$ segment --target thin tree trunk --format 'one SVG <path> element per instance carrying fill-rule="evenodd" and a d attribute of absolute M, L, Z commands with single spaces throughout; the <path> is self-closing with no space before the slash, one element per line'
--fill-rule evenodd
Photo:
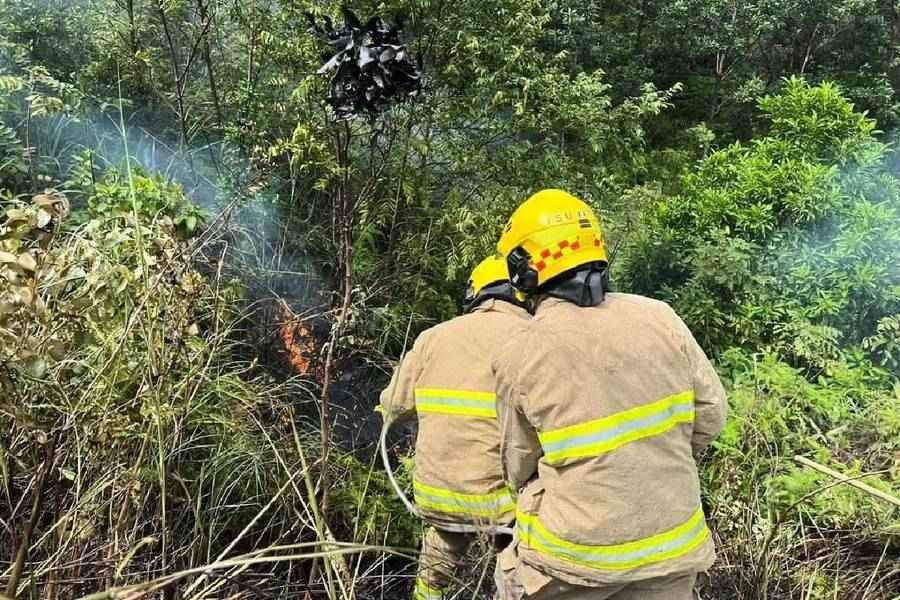
<path fill-rule="evenodd" d="M 351 133 L 348 122 L 343 122 L 343 134 L 338 133 L 336 143 L 337 160 L 341 170 L 340 179 L 336 193 L 335 203 L 337 207 L 338 247 L 339 256 L 338 261 L 341 283 L 342 298 L 336 322 L 326 356 L 323 374 L 321 401 L 321 435 L 322 445 L 321 452 L 323 468 L 322 482 L 323 488 L 323 514 L 326 513 L 329 503 L 329 493 L 326 466 L 331 444 L 330 399 L 330 386 L 333 368 L 334 349 L 343 332 L 350 304 L 352 287 L 353 229 L 353 203 L 350 197 L 349 184 L 349 152 Z"/>
<path fill-rule="evenodd" d="M 801 74 L 804 74 L 811 58 L 814 50 L 815 38 L 819 30 L 819 25 L 816 26 L 810 36 L 808 42 L 806 46 L 804 57 L 800 71 Z"/>
<path fill-rule="evenodd" d="M 186 117 L 183 97 L 182 78 L 179 66 L 178 54 L 175 47 L 164 6 L 163 5 L 163 0 L 157 0 L 157 6 L 169 50 L 175 87 L 176 102 L 179 122 L 181 131 L 180 144 L 182 148 L 186 145 L 188 135 L 185 120 Z"/>
<path fill-rule="evenodd" d="M 634 55 L 642 58 L 644 49 L 644 28 L 646 19 L 645 4 L 645 0 L 641 0 L 638 9 L 638 19 L 634 49 Z"/>
<path fill-rule="evenodd" d="M 55 438 L 51 438 L 45 451 L 45 458 L 33 493 L 32 512 L 21 537 L 6 589 L 6 595 L 10 598 L 16 598 L 16 593 L 27 557 L 32 535 L 42 511 L 43 498 L 46 481 L 55 457 Z"/>
<path fill-rule="evenodd" d="M 335 368 L 335 353 L 336 347 L 343 334 L 350 308 L 352 296 L 353 220 L 355 205 L 350 196 L 349 176 L 351 132 L 348 122 L 343 122 L 341 129 L 335 134 L 335 151 L 338 164 L 342 170 L 332 203 L 332 216 L 334 227 L 339 229 L 335 238 L 340 278 L 341 301 L 337 311 L 337 317 L 329 341 L 323 368 L 320 397 L 321 469 L 319 480 L 321 489 L 321 499 L 320 512 L 326 528 L 330 532 L 328 514 L 331 499 L 328 460 L 332 443 L 330 395 L 330 388 Z M 338 576 L 345 580 L 344 584 L 353 598 L 353 590 L 348 588 L 352 583 L 349 579 L 349 573 L 340 561 L 334 564 Z M 320 563 L 314 562 L 311 568 L 309 581 L 311 586 L 318 575 Z"/>
<path fill-rule="evenodd" d="M 209 40 L 211 28 L 208 27 L 204 36 L 203 47 L 203 58 L 206 66 L 209 82 L 210 91 L 217 119 L 217 125 L 221 128 L 224 124 L 225 120 L 220 101 L 218 87 L 211 57 L 211 46 Z M 197 0 L 197 5 L 201 21 L 208 23 L 211 22 L 206 6 L 202 0 Z"/>
<path fill-rule="evenodd" d="M 889 60 L 888 64 L 892 67 L 890 71 L 892 76 L 891 79 L 894 83 L 897 80 L 895 76 L 897 72 L 896 63 L 898 48 L 898 44 L 900 44 L 900 9 L 895 2 L 891 2 L 891 24 L 889 56 Z"/>
<path fill-rule="evenodd" d="M 137 33 L 136 32 L 135 21 L 134 0 L 126 0 L 126 10 L 128 15 L 129 27 L 129 33 L 130 49 L 133 54 L 138 51 Z"/>

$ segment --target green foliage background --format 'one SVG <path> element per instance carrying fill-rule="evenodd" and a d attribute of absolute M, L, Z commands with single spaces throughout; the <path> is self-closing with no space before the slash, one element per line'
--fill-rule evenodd
<path fill-rule="evenodd" d="M 419 330 L 454 315 L 468 270 L 489 251 L 514 205 L 541 187 L 563 187 L 590 201 L 601 213 L 614 254 L 614 288 L 671 302 L 715 362 L 728 386 L 732 413 L 725 431 L 704 463 L 705 498 L 722 552 L 707 593 L 722 598 L 896 599 L 900 591 L 900 513 L 897 508 L 795 463 L 803 455 L 895 496 L 900 494 L 900 189 L 894 132 L 898 122 L 900 6 L 875 0 L 731 1 L 406 0 L 349 3 L 360 14 L 405 14 L 410 46 L 427 76 L 420 98 L 394 106 L 377 120 L 336 123 L 324 102 L 328 79 L 316 75 L 323 49 L 305 30 L 304 12 L 337 15 L 337 2 L 182 0 L 141 2 L 0 0 L 0 463 L 1 531 L 0 580 L 10 581 L 14 553 L 43 464 L 53 466 L 25 579 L 15 586 L 22 597 L 67 597 L 208 563 L 218 556 L 304 540 L 414 546 L 419 532 L 366 452 L 326 451 L 332 442 L 316 404 L 335 395 L 311 379 L 285 378 L 258 360 L 250 331 L 261 299 L 279 294 L 278 273 L 309 273 L 327 292 L 304 307 L 324 314 L 343 381 L 356 379 L 349 361 L 385 373 Z M 407 561 L 368 549 L 358 558 L 274 566 L 264 574 L 268 592 L 287 597 L 315 581 L 336 598 L 351 580 L 362 596 L 405 596 Z M 368 427 L 375 389 L 354 391 L 360 430 Z M 71 565 L 105 564 L 98 584 Z M 271 218 L 278 227 L 258 226 L 252 211 Z"/>

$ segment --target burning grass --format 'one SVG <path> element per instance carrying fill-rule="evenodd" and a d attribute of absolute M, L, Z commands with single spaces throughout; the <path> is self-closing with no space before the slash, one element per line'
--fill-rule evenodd
<path fill-rule="evenodd" d="M 278 310 L 280 318 L 280 323 L 277 330 L 279 338 L 286 353 L 287 360 L 296 374 L 302 377 L 311 377 L 320 382 L 322 374 L 318 359 L 318 344 L 313 330 L 305 324 L 304 320 L 296 315 L 284 301 L 280 301 Z"/>

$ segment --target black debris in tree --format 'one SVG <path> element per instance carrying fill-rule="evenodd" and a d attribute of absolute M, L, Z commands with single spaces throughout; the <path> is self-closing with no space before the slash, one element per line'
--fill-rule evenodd
<path fill-rule="evenodd" d="M 363 25 L 353 12 L 343 7 L 344 26 L 336 29 L 331 19 L 326 16 L 320 25 L 311 13 L 305 13 L 311 27 L 307 31 L 325 41 L 332 46 L 334 52 L 323 55 L 324 64 L 317 72 L 321 74 L 333 72 L 327 102 L 333 107 L 338 119 L 352 119 L 362 112 L 373 118 L 391 102 L 415 96 L 420 90 L 421 72 L 400 40 L 403 24 L 400 19 L 396 19 L 396 24 L 391 25 L 379 16 L 373 16 Z"/>

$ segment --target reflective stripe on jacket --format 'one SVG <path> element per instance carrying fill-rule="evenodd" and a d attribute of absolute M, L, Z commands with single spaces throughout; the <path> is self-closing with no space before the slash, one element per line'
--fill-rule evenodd
<path fill-rule="evenodd" d="M 671 529 L 649 537 L 624 543 L 604 546 L 594 546 L 571 543 L 556 536 L 543 526 L 538 517 L 521 513 L 517 513 L 517 527 L 521 543 L 531 548 L 576 564 L 595 569 L 609 571 L 629 570 L 684 556 L 697 548 L 708 538 L 710 532 L 706 526 L 702 509 L 698 508 L 689 519 Z"/>
<path fill-rule="evenodd" d="M 417 578 L 414 589 L 413 598 L 415 600 L 444 600 L 444 592 L 442 589 L 431 586 L 423 579 Z"/>
<path fill-rule="evenodd" d="M 419 507 L 446 514 L 465 515 L 494 522 L 507 521 L 509 516 L 515 512 L 514 494 L 507 488 L 486 494 L 461 494 L 448 489 L 442 489 L 415 481 L 414 490 L 416 502 Z"/>
<path fill-rule="evenodd" d="M 598 456 L 631 442 L 663 433 L 682 423 L 692 423 L 694 419 L 694 390 L 688 390 L 659 400 L 588 422 L 538 434 L 546 461 L 551 464 L 560 465 L 582 457 Z"/>
<path fill-rule="evenodd" d="M 499 456 L 500 446 L 491 363 L 499 347 L 528 322 L 529 315 L 525 310 L 506 302 L 490 298 L 472 312 L 436 326 L 422 333 L 394 373 L 391 384 L 382 392 L 380 402 L 387 416 L 396 417 L 416 415 L 419 423 L 416 444 L 414 490 L 417 506 L 438 525 L 442 522 L 467 523 L 508 523 L 515 515 L 513 496 L 503 479 Z"/>
<path fill-rule="evenodd" d="M 495 399 L 496 397 L 493 391 L 480 391 L 428 388 L 416 388 L 415 393 L 416 412 L 420 414 L 427 412 L 431 413 L 496 419 Z"/>
<path fill-rule="evenodd" d="M 494 363 L 504 473 L 512 488 L 520 490 L 517 503 L 518 550 L 522 559 L 533 567 L 577 585 L 620 583 L 707 569 L 714 560 L 714 549 L 700 503 L 699 480 L 694 455 L 707 446 L 723 427 L 726 409 L 725 393 L 714 370 L 683 322 L 665 303 L 627 294 L 610 294 L 601 306 L 585 308 L 554 298 L 543 299 L 527 329 L 510 340 Z"/>

